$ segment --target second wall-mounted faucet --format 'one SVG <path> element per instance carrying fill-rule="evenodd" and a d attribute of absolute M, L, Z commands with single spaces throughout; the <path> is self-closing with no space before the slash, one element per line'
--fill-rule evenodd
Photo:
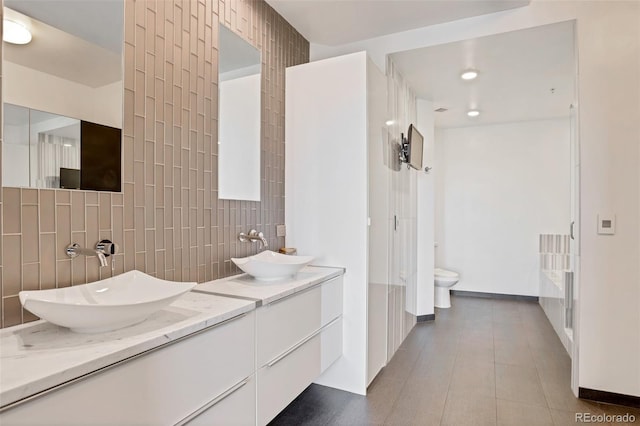
<path fill-rule="evenodd" d="M 96 245 L 95 249 L 83 248 L 77 243 L 73 243 L 66 248 L 66 254 L 73 259 L 79 255 L 90 256 L 96 256 L 100 263 L 100 267 L 108 266 L 107 257 L 115 255 L 118 250 L 118 245 L 106 239 L 98 242 Z"/>
<path fill-rule="evenodd" d="M 241 232 L 238 236 L 238 240 L 242 242 L 250 242 L 257 241 L 261 243 L 263 249 L 268 249 L 268 243 L 263 233 L 253 229 L 247 234 Z"/>

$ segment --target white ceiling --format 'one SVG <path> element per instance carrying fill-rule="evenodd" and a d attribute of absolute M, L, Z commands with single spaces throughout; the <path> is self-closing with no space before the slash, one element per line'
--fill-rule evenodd
<path fill-rule="evenodd" d="M 326 45 L 339 45 L 422 27 L 525 6 L 529 4 L 531 0 L 265 0 L 311 43 Z"/>
<path fill-rule="evenodd" d="M 573 22 L 566 22 L 458 42 L 397 53 L 390 55 L 400 71 L 419 98 L 434 101 L 434 108 L 443 107 L 449 111 L 435 114 L 436 127 L 455 127 L 495 123 L 524 121 L 569 116 L 569 105 L 574 102 L 575 68 Z M 465 68 L 477 69 L 481 74 L 473 81 L 463 81 L 459 76 Z M 471 108 L 478 108 L 482 114 L 476 118 L 466 117 L 466 111 Z"/>

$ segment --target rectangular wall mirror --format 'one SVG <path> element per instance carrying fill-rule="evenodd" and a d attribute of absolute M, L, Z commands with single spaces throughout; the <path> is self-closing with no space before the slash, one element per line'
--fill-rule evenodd
<path fill-rule="evenodd" d="M 224 26 L 219 24 L 219 70 L 218 165 L 219 199 L 260 201 L 260 190 L 261 168 L 260 158 L 261 124 L 261 54 L 256 48 Z"/>
<path fill-rule="evenodd" d="M 80 189 L 120 192 L 121 188 L 121 153 L 123 105 L 123 33 L 124 7 L 123 0 L 4 0 L 5 31 L 8 24 L 28 33 L 23 40 L 7 41 L 3 41 L 3 85 L 2 90 L 4 138 L 2 149 L 2 182 L 4 186 L 19 187 Z"/>

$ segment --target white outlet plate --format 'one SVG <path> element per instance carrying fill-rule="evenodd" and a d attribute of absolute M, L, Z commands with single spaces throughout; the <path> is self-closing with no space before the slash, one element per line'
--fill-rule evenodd
<path fill-rule="evenodd" d="M 616 219 L 614 214 L 598 214 L 598 234 L 603 235 L 615 235 L 615 225 Z"/>
<path fill-rule="evenodd" d="M 276 225 L 276 237 L 285 237 L 286 235 L 286 226 L 284 225 Z"/>

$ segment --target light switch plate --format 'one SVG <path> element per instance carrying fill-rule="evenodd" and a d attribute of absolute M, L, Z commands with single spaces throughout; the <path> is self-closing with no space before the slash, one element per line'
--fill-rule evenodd
<path fill-rule="evenodd" d="M 598 234 L 603 235 L 615 235 L 615 222 L 616 222 L 614 214 L 598 214 Z"/>
<path fill-rule="evenodd" d="M 286 235 L 286 226 L 284 225 L 276 225 L 276 237 L 285 237 Z"/>

